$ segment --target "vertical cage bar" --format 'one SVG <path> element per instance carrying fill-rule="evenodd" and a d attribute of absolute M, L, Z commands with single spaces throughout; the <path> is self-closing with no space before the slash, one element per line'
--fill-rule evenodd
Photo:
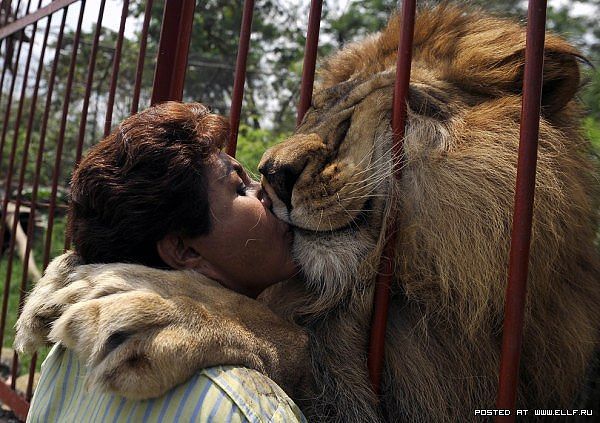
<path fill-rule="evenodd" d="M 0 240 L 3 241 L 8 220 L 7 218 L 14 166 L 18 138 L 14 136 L 13 142 L 9 156 L 5 182 L 5 186 L 0 218 Z M 24 32 L 20 32 L 20 39 L 17 53 L 9 95 L 9 101 L 7 107 L 2 134 L 2 148 L 4 147 L 12 103 L 12 99 L 17 78 L 17 73 L 24 37 Z M 6 320 L 10 287 L 10 281 L 5 280 L 4 285 L 4 291 L 2 297 L 2 305 L 0 313 L 0 347 L 3 345 Z M 28 0 L 26 11 L 28 12 L 32 1 Z M 26 79 L 25 77 L 22 84 L 26 84 Z M 0 157 L 2 157 L 2 149 L 0 149 Z"/>
<path fill-rule="evenodd" d="M 24 32 L 21 31 L 19 37 L 19 43 L 15 63 L 12 70 L 12 74 L 11 83 L 8 95 L 6 108 L 2 132 L 0 143 L 0 158 L 3 157 L 7 131 L 8 129 L 13 96 L 17 77 L 18 66 L 20 58 L 24 36 Z M 29 10 L 31 0 L 28 1 L 27 10 Z M 7 49 L 9 46 L 10 41 L 7 41 Z M 17 14 L 15 11 L 15 17 Z M 9 56 L 7 52 L 7 57 Z"/>
<path fill-rule="evenodd" d="M 44 60 L 47 43 L 51 25 L 52 15 L 48 15 L 45 32 L 38 63 L 38 67 L 34 89 L 32 96 L 28 119 L 26 136 L 24 146 L 22 165 L 20 173 L 19 185 L 15 208 L 15 214 L 18 215 L 19 211 L 27 164 L 32 133 L 34 118 L 37 105 L 38 94 L 41 77 L 44 67 Z M 18 314 L 20 315 L 27 286 L 29 267 L 29 254 L 24 254 L 23 269 L 19 293 L 19 299 Z M 12 369 L 13 379 L 15 381 L 19 361 L 16 351 L 13 355 Z M 16 228 L 14 225 L 12 233 L 15 233 Z"/>
<path fill-rule="evenodd" d="M 27 238 L 24 262 L 28 263 L 31 252 L 37 203 L 37 197 L 39 186 L 46 136 L 50 110 L 52 106 L 52 97 L 55 83 L 58 64 L 60 57 L 60 53 L 66 20 L 67 11 L 66 7 L 63 12 L 56 44 L 54 57 L 48 81 L 45 106 L 40 130 L 38 154 L 36 160 L 36 166 L 34 175 L 29 220 L 28 218 Z M 35 372 L 37 360 L 37 353 L 34 353 L 32 357 L 29 372 L 29 376 L 26 394 L 26 400 L 29 401 L 32 397 L 33 376 Z"/>
<path fill-rule="evenodd" d="M 0 38 L 0 50 L 6 39 L 6 47 L 5 45 L 6 52 L 3 65 L 2 73 L 0 79 L 0 106 L 3 92 L 4 83 L 6 71 L 10 65 L 10 61 L 8 59 L 8 52 L 9 48 L 10 36 L 5 38 Z M 18 0 L 17 5 L 17 9 L 16 7 L 13 17 L 14 21 L 15 20 L 22 0 Z M 4 25 L 8 24 L 9 20 L 9 14 L 7 13 L 4 21 Z M 0 152 L 0 160 L 2 156 Z M 0 0 L 1 4 L 2 0 Z"/>
<path fill-rule="evenodd" d="M 120 24 L 113 62 L 113 66 L 111 78 L 105 123 L 104 132 L 105 137 L 110 133 L 112 125 L 112 117 L 117 84 L 120 65 L 122 48 L 126 21 L 128 14 L 129 4 L 129 0 L 124 0 L 123 5 Z"/>
<path fill-rule="evenodd" d="M 99 44 L 99 39 L 102 32 L 102 24 L 106 0 L 101 0 L 97 19 L 95 29 L 88 65 L 85 90 L 84 94 L 77 141 L 75 162 L 72 169 L 76 169 L 81 159 L 83 148 L 83 144 L 85 136 L 85 132 L 87 125 L 87 119 L 90 100 L 96 63 Z M 64 250 L 70 249 L 71 241 L 68 230 L 65 236 Z"/>
<path fill-rule="evenodd" d="M 537 153 L 543 72 L 546 12 L 547 0 L 530 0 L 528 6 L 528 16 L 520 132 L 520 136 L 512 233 L 505 307 L 501 358 L 497 404 L 497 408 L 511 410 L 511 416 L 497 417 L 497 421 L 515 421 L 515 409 L 518 385 L 519 367 L 522 343 L 526 290 L 535 188 Z"/>
<path fill-rule="evenodd" d="M 161 32 L 154 78 L 151 104 L 172 100 L 181 100 L 183 96 L 183 91 L 194 16 L 195 0 L 182 0 L 178 2 L 167 1 L 164 8 Z"/>
<path fill-rule="evenodd" d="M 297 126 L 300 124 L 306 112 L 310 106 L 312 99 L 312 94 L 314 82 L 320 25 L 323 0 L 312 0 L 310 8 L 308 25 L 301 82 L 301 86 L 300 99 L 297 110 Z"/>
<path fill-rule="evenodd" d="M 86 81 L 86 85 L 83 102 L 78 137 L 75 165 L 76 167 L 81 158 L 83 142 L 84 139 L 89 105 L 97 56 L 100 36 L 102 31 L 102 24 L 106 0 L 101 0 L 98 17 L 97 19 L 92 47 L 89 60 Z"/>
<path fill-rule="evenodd" d="M 44 252 L 43 267 L 45 269 L 49 263 L 51 251 L 52 236 L 54 223 L 58 182 L 61 172 L 62 155 L 68 112 L 77 57 L 82 24 L 86 4 L 85 0 L 81 1 L 77 26 L 73 41 L 73 46 L 65 90 L 61 120 L 57 143 L 50 200 L 48 212 L 48 224 L 46 234 L 46 239 Z"/>
<path fill-rule="evenodd" d="M 392 217 L 386 230 L 386 241 L 382 255 L 375 288 L 368 360 L 368 366 L 371 384 L 375 393 L 379 396 L 384 362 L 385 339 L 391 287 L 394 273 L 393 260 L 397 237 L 398 221 Z M 409 88 L 416 7 L 416 0 L 404 0 L 402 10 L 400 37 L 398 47 L 392 113 L 392 129 L 393 135 L 392 156 L 394 164 L 394 174 L 396 179 L 400 181 L 401 175 L 400 170 L 404 159 L 403 150 L 403 144 L 407 111 L 407 105 L 406 101 Z"/>
<path fill-rule="evenodd" d="M 231 107 L 230 112 L 230 125 L 231 129 L 229 142 L 227 146 L 227 152 L 230 156 L 235 157 L 243 98 L 247 64 L 247 59 L 251 34 L 251 29 L 254 5 L 254 0 L 245 0 L 244 5 L 238 50 L 235 69 L 235 75 Z"/>
<path fill-rule="evenodd" d="M 48 82 L 48 86 L 46 94 L 46 100 L 39 135 L 39 143 L 34 174 L 34 179 L 32 189 L 29 220 L 28 218 L 27 238 L 24 263 L 28 263 L 32 247 L 35 216 L 37 205 L 37 196 L 39 187 L 41 171 L 43 160 L 49 115 L 52 105 L 52 98 L 56 79 L 56 75 L 60 54 L 66 20 L 67 10 L 64 8 L 56 43 L 55 52 Z"/>
<path fill-rule="evenodd" d="M 11 230 L 9 233 L 10 238 L 8 250 L 5 284 L 4 282 L 5 290 L 3 298 L 2 315 L 0 326 L 1 337 L 3 338 L 5 329 L 6 319 L 7 305 L 4 300 L 8 301 L 11 281 L 14 256 L 15 241 L 19 220 L 20 204 L 20 192 L 22 189 L 22 182 L 20 177 L 19 182 L 19 188 L 12 216 L 13 220 L 11 225 L 8 219 L 8 208 L 3 207 L 2 220 L 2 224 L 4 231 L 10 224 Z M 11 158 L 9 168 L 7 174 L 7 189 L 5 193 L 5 199 L 9 201 L 10 195 L 9 196 L 11 183 L 10 180 L 14 171 L 14 157 L 18 143 L 26 91 L 27 91 L 27 84 L 37 29 L 37 21 L 32 26 L 32 35 L 29 41 L 30 45 L 26 60 L 24 71 L 20 97 L 17 109 L 17 113 L 14 124 L 13 137 L 13 144 L 11 152 Z M 16 373 L 12 374 L 11 388 L 15 389 Z M 0 243 L 3 240 L 4 234 L 0 238 Z M 41 4 L 41 0 L 39 0 L 38 9 Z M 26 160 L 21 167 L 26 166 Z"/>
<path fill-rule="evenodd" d="M 14 124 L 13 137 L 13 150 L 18 144 L 18 139 L 20 132 L 21 123 L 29 73 L 37 28 L 37 22 L 34 22 L 32 28 L 32 35 L 29 42 L 30 46 L 27 56 L 24 70 L 20 96 L 17 108 L 17 112 Z M 14 253 L 14 241 L 16 230 L 16 224 L 18 221 L 20 193 L 18 190 L 13 217 L 12 230 L 10 233 L 9 252 L 7 262 L 7 275 L 5 281 L 8 290 L 10 283 Z M 7 174 L 11 174 L 15 171 L 14 166 L 11 166 Z M 5 217 L 4 225 L 8 226 L 9 224 Z M 40 0 L 37 8 L 42 4 Z M 8 185 L 13 185 L 10 181 Z M 5 196 L 9 199 L 9 194 Z M 3 209 L 4 213 L 8 211 Z"/>
<path fill-rule="evenodd" d="M 150 22 L 153 3 L 153 0 L 147 0 L 145 8 L 144 17 L 140 42 L 140 46 L 136 70 L 136 77 L 131 107 L 131 114 L 134 114 L 138 112 L 140 93 L 144 67 L 146 51 L 149 26 Z"/>

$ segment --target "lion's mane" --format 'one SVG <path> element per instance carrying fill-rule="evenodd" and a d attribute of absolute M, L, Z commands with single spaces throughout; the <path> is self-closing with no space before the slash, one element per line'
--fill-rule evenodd
<path fill-rule="evenodd" d="M 496 395 L 515 184 L 525 40 L 525 28 L 515 22 L 447 5 L 419 12 L 415 33 L 412 84 L 440 93 L 446 117 L 425 115 L 409 101 L 409 122 L 405 144 L 406 164 L 400 184 L 391 183 L 390 160 L 381 160 L 390 150 L 391 89 L 365 82 L 393 72 L 400 20 L 395 16 L 383 32 L 346 47 L 323 63 L 313 105 L 295 136 L 266 154 L 263 163 L 285 163 L 298 156 L 311 157 L 297 180 L 291 197 L 295 210 L 312 207 L 312 215 L 318 215 L 316 205 L 335 183 L 322 175 L 344 165 L 336 155 L 351 143 L 372 143 L 373 160 L 387 163 L 387 170 L 371 166 L 371 179 L 379 179 L 376 192 L 388 200 L 370 202 L 378 208 L 368 227 L 338 236 L 319 221 L 316 231 L 299 231 L 294 248 L 311 288 L 301 294 L 284 286 L 270 300 L 286 314 L 294 308 L 298 321 L 314 334 L 313 359 L 319 395 L 306 401 L 320 419 L 334 417 L 340 421 L 371 421 L 381 417 L 368 383 L 366 363 L 373 288 L 386 215 L 395 215 L 400 223 L 394 291 L 389 313 L 382 401 L 385 418 L 425 422 L 474 420 L 474 409 L 493 408 Z M 537 180 L 518 401 L 521 408 L 568 408 L 583 394 L 599 339 L 600 319 L 600 261 L 596 242 L 598 223 L 598 169 L 581 130 L 581 110 L 574 96 L 580 84 L 578 52 L 559 37 L 547 34 Z M 307 175 L 318 153 L 306 150 L 317 133 L 328 147 L 330 133 L 339 133 L 335 113 L 347 113 L 352 108 L 351 121 L 342 141 L 312 169 L 327 169 Z M 336 109 L 340 103 L 359 96 L 378 95 L 369 110 L 352 104 Z M 302 176 L 316 191 L 303 195 Z M 371 111 L 383 103 L 378 120 Z M 378 238 L 367 237 L 374 229 Z M 343 220 L 345 209 L 336 212 Z"/>

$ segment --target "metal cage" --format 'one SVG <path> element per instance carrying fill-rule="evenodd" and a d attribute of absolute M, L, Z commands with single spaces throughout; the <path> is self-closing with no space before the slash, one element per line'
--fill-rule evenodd
<path fill-rule="evenodd" d="M 61 169 L 75 167 L 82 155 L 98 55 L 106 0 L 100 0 L 94 37 L 89 51 L 83 104 L 77 109 L 71 107 L 70 101 L 78 53 L 82 49 L 80 36 L 87 0 L 54 0 L 45 6 L 38 0 L 36 8 L 32 0 L 14 2 L 3 0 L 0 13 L 0 50 L 4 55 L 0 85 L 0 104 L 4 104 L 0 145 L 0 158 L 7 158 L 1 207 L 0 240 L 8 239 L 4 253 L 8 257 L 0 315 L 0 346 L 4 340 L 7 329 L 7 314 L 17 234 L 21 230 L 26 238 L 26 247 L 22 253 L 23 271 L 19 288 L 19 306 L 28 287 L 28 275 L 31 271 L 31 244 L 36 224 L 36 210 L 46 206 L 48 213 L 42 262 L 45 269 L 51 257 L 54 217 L 59 209 L 57 202 Z M 531 232 L 541 91 L 546 4 L 546 0 L 529 0 L 526 57 L 517 180 L 498 396 L 497 408 L 514 410 L 522 335 L 527 270 Z M 194 0 L 165 1 L 150 104 L 168 100 L 181 100 L 194 14 Z M 400 178 L 406 109 L 406 99 L 409 83 L 416 4 L 416 0 L 404 0 L 402 10 L 402 28 L 399 39 L 396 80 L 391 123 L 394 137 L 395 177 Z M 394 272 L 392 260 L 399 224 L 390 221 L 376 289 L 368 365 L 373 389 L 379 393 L 383 363 L 383 353 L 389 294 Z M 251 29 L 254 0 L 245 0 L 237 59 L 230 117 L 232 131 L 227 153 L 235 155 Z M 311 103 L 323 0 L 311 0 L 297 121 L 299 125 Z M 11 362 L 10 383 L 0 380 L 0 400 L 11 408 L 19 418 L 25 419 L 32 394 L 36 357 L 31 361 L 25 395 L 18 393 L 15 388 L 19 358 L 15 353 Z M 125 25 L 129 11 L 129 0 L 123 0 L 118 34 L 112 51 L 113 59 L 107 95 L 103 133 L 107 136 L 111 128 Z M 153 0 L 146 0 L 130 113 L 136 113 L 139 104 Z M 40 201 L 38 192 L 44 149 L 56 148 L 51 190 L 48 201 Z M 73 163 L 63 163 L 62 158 L 68 118 L 74 115 L 79 118 Z M 47 138 L 49 113 L 54 101 L 62 101 L 62 113 L 55 145 L 48 147 Z M 64 46 L 67 14 L 70 9 L 77 9 L 77 25 L 69 46 Z M 33 180 L 26 181 L 26 167 L 34 142 L 38 146 Z M 68 71 L 65 79 L 59 81 L 58 71 L 61 54 L 69 54 Z M 43 67 L 46 52 L 55 53 L 49 73 Z M 57 83 L 63 84 L 64 98 L 54 99 L 53 92 Z M 32 64 L 32 54 L 42 40 L 36 70 Z M 32 140 L 32 126 L 40 124 L 40 139 Z M 28 201 L 23 194 L 26 183 L 31 184 L 31 195 Z M 27 206 L 26 226 L 21 224 L 20 213 Z M 31 72 L 36 74 L 33 88 L 26 85 Z M 26 138 L 20 152 L 16 150 L 22 133 Z M 42 84 L 46 92 L 46 99 L 37 98 Z M 30 104 L 24 101 L 28 89 L 32 94 Z M 51 27 L 58 32 L 50 44 Z M 70 243 L 67 238 L 64 247 L 68 248 Z M 21 166 L 18 170 L 19 154 Z"/>

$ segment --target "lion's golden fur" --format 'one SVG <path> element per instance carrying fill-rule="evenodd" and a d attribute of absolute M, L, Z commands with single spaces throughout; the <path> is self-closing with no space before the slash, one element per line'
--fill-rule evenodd
<path fill-rule="evenodd" d="M 262 297 L 282 316 L 295 319 L 311 336 L 312 371 L 317 388 L 311 397 L 294 397 L 315 420 L 358 421 L 472 421 L 475 409 L 493 408 L 496 393 L 518 147 L 525 29 L 515 22 L 447 5 L 421 11 L 417 19 L 402 180 L 396 183 L 392 176 L 390 113 L 399 20 L 395 16 L 383 32 L 346 47 L 322 64 L 312 106 L 295 135 L 266 153 L 261 164 L 268 167 L 265 185 L 272 195 L 276 214 L 297 226 L 293 251 L 306 279 L 275 286 Z M 585 379 L 600 337 L 600 258 L 595 243 L 598 225 L 598 170 L 581 131 L 581 112 L 574 96 L 580 84 L 577 50 L 558 37 L 547 34 L 543 106 L 540 128 L 537 180 L 518 406 L 524 408 L 569 408 L 585 388 Z M 386 224 L 390 216 L 400 222 L 393 293 L 386 339 L 386 361 L 381 409 L 369 386 L 366 365 L 373 287 Z M 298 172 L 288 200 L 292 211 L 277 196 L 283 192 L 277 178 L 281 168 Z M 255 334 L 269 326 L 254 319 Z M 138 268 L 136 279 L 152 279 Z"/>
<path fill-rule="evenodd" d="M 361 416 L 370 394 L 366 385 L 365 352 L 371 298 L 363 292 L 371 290 L 379 247 L 355 269 L 348 259 L 323 271 L 322 262 L 337 235 L 327 232 L 354 222 L 368 195 L 387 193 L 387 213 L 398 218 L 401 226 L 397 250 L 397 280 L 388 323 L 384 399 L 386 414 L 416 421 L 471 420 L 475 408 L 492 408 L 496 392 L 516 170 L 526 29 L 515 22 L 447 5 L 420 12 L 416 24 L 411 89 L 422 92 L 425 102 L 409 97 L 409 121 L 405 143 L 406 162 L 401 183 L 389 186 L 389 173 L 363 163 L 386 162 L 391 142 L 388 123 L 399 19 L 393 18 L 385 31 L 343 49 L 323 64 L 313 106 L 295 135 L 265 154 L 262 162 L 273 172 L 303 164 L 291 195 L 292 212 L 278 211 L 293 223 L 322 234 L 296 240 L 295 254 L 308 255 L 325 239 L 323 251 L 314 254 L 313 290 L 320 293 L 318 310 L 312 309 L 305 324 L 318 334 L 317 379 L 325 388 L 319 414 L 344 410 L 346 417 Z M 598 225 L 598 176 L 588 143 L 581 134 L 581 112 L 574 95 L 580 85 L 578 52 L 558 36 L 546 35 L 543 107 L 540 129 L 536 194 L 518 403 L 524 407 L 568 407 L 581 389 L 600 337 L 600 262 L 595 241 Z M 356 239 L 374 226 L 382 233 L 377 216 L 371 216 L 368 227 L 353 231 Z M 345 293 L 331 292 L 330 280 L 343 278 Z M 334 135 L 348 119 L 350 123 L 341 142 Z M 427 110 L 436 99 L 442 99 L 439 109 Z M 360 359 L 339 364 L 356 353 Z M 342 248 L 351 249 L 353 244 L 344 239 Z M 381 245 L 381 238 L 373 239 L 370 245 Z M 374 178 L 383 181 L 373 190 Z M 358 175 L 368 172 L 366 183 Z"/>

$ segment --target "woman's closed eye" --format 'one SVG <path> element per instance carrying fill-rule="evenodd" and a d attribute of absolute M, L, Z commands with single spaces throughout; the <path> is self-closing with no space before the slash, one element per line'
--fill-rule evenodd
<path fill-rule="evenodd" d="M 243 182 L 237 186 L 237 194 L 241 196 L 246 196 L 249 188 L 250 187 L 246 186 Z"/>
<path fill-rule="evenodd" d="M 242 167 L 240 166 L 235 166 L 234 170 L 237 175 L 238 183 L 236 188 L 237 194 L 243 196 L 247 195 L 247 192 L 249 187 L 247 183 L 248 179 Z"/>

